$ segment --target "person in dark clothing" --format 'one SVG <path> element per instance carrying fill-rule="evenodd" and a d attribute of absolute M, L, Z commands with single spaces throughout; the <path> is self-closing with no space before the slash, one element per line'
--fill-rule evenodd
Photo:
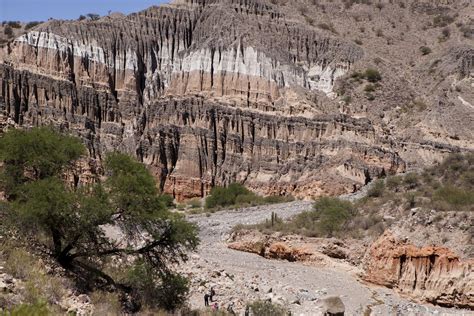
<path fill-rule="evenodd" d="M 247 316 L 251 315 L 250 314 L 250 308 L 247 304 L 244 315 Z"/>
<path fill-rule="evenodd" d="M 211 287 L 210 292 L 210 301 L 212 302 L 215 300 L 213 299 L 216 293 L 213 287 Z"/>
<path fill-rule="evenodd" d="M 205 306 L 209 306 L 209 298 L 210 296 L 207 292 L 204 296 L 204 300 Z"/>
<path fill-rule="evenodd" d="M 227 308 L 227 312 L 232 315 L 236 315 L 234 309 L 233 310 L 234 304 L 232 301 L 228 306 Z"/>

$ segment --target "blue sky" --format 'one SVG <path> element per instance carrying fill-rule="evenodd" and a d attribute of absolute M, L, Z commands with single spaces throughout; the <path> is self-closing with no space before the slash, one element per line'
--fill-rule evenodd
<path fill-rule="evenodd" d="M 77 19 L 81 14 L 94 13 L 105 15 L 110 11 L 115 12 L 129 13 L 139 11 L 153 5 L 161 4 L 170 1 L 164 0 L 0 0 L 0 21 L 8 20 L 31 21 L 44 21 L 51 17 L 57 19 Z"/>

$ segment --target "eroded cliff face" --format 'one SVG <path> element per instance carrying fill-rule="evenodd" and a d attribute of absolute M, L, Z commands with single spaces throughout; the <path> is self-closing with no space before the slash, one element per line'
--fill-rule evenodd
<path fill-rule="evenodd" d="M 327 108 L 326 102 L 332 98 L 335 80 L 347 73 L 364 55 L 362 48 L 350 41 L 318 31 L 287 15 L 281 6 L 264 1 L 219 0 L 215 1 L 180 1 L 126 16 L 114 14 L 95 21 L 49 21 L 8 44 L 0 55 L 0 106 L 6 116 L 20 126 L 31 126 L 51 123 L 74 132 L 85 140 L 92 158 L 100 160 L 106 151 L 119 149 L 137 156 L 149 165 L 159 180 L 161 188 L 180 199 L 205 195 L 212 186 L 238 181 L 263 194 L 289 194 L 307 198 L 324 194 L 337 194 L 351 192 L 375 177 L 405 170 L 405 164 L 398 152 L 419 151 L 420 155 L 434 157 L 457 149 L 437 143 L 395 142 L 370 120 L 341 111 Z"/>
<path fill-rule="evenodd" d="M 370 248 L 366 262 L 365 273 L 365 279 L 370 282 L 395 288 L 404 294 L 439 305 L 454 306 L 469 308 L 474 308 L 474 261 L 470 259 L 462 259 L 448 248 L 432 246 L 428 246 L 420 248 L 400 240 L 387 230 Z"/>

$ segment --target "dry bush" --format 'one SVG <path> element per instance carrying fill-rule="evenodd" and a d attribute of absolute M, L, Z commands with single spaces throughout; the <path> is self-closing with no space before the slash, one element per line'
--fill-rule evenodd
<path fill-rule="evenodd" d="M 110 316 L 116 315 L 120 315 L 122 311 L 121 303 L 117 294 L 113 293 L 98 291 L 96 291 L 90 294 L 91 301 L 94 306 L 94 310 L 93 315 L 101 316 L 105 315 Z"/>
<path fill-rule="evenodd" d="M 6 264 L 5 269 L 7 273 L 18 279 L 29 279 L 38 272 L 37 266 L 37 262 L 33 256 L 22 248 L 17 248 L 12 245 L 6 247 L 13 247 L 8 249 L 4 249 L 6 253 Z"/>
<path fill-rule="evenodd" d="M 70 280 L 46 273 L 44 264 L 41 260 L 17 245 L 10 243 L 1 243 L 2 255 L 5 259 L 5 272 L 17 279 L 23 281 L 23 286 L 21 290 L 21 294 L 24 303 L 36 305 L 42 302 L 49 304 L 48 307 L 51 308 L 49 305 L 57 304 L 66 293 L 67 289 L 73 286 Z"/>

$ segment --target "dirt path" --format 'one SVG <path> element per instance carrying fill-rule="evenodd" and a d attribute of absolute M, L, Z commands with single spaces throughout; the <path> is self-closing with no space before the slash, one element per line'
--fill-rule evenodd
<path fill-rule="evenodd" d="M 280 218 L 287 218 L 311 208 L 311 202 L 296 201 L 290 203 L 218 212 L 210 216 L 202 215 L 189 216 L 189 219 L 199 225 L 201 244 L 198 251 L 184 267 L 184 272 L 190 276 L 192 281 L 190 304 L 192 308 L 203 308 L 203 295 L 211 286 L 215 286 L 217 293 L 217 302 L 225 308 L 230 302 L 234 302 L 237 310 L 241 312 L 247 302 L 259 299 L 269 299 L 284 305 L 297 315 L 321 315 L 320 299 L 327 295 L 336 295 L 341 297 L 346 307 L 346 315 L 441 315 L 448 312 L 452 315 L 457 310 L 449 310 L 436 307 L 419 305 L 406 301 L 388 289 L 368 286 L 358 281 L 354 270 L 347 269 L 322 268 L 284 261 L 266 259 L 257 255 L 228 249 L 225 242 L 232 228 L 238 224 L 253 224 L 258 223 L 270 217 L 271 212 L 276 212 Z"/>

